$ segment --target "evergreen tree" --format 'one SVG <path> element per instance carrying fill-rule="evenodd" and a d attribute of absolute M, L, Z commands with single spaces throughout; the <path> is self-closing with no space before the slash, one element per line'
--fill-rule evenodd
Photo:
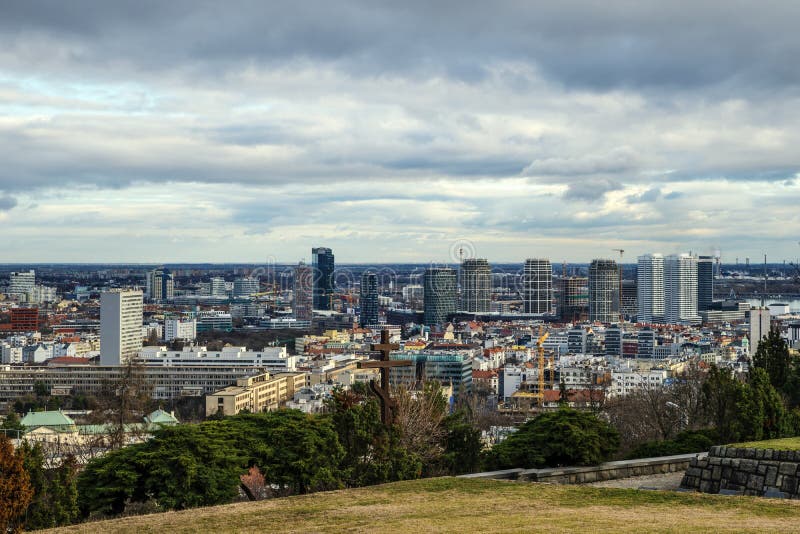
<path fill-rule="evenodd" d="M 771 329 L 767 336 L 759 342 L 757 350 L 752 360 L 753 367 L 765 370 L 773 387 L 779 390 L 783 389 L 789 377 L 791 366 L 791 358 L 786 341 L 781 337 L 780 332 L 776 329 Z"/>
<path fill-rule="evenodd" d="M 0 532 L 20 532 L 24 527 L 24 516 L 33 494 L 28 473 L 25 469 L 23 456 L 19 451 L 15 451 L 12 442 L 4 435 L 0 434 Z"/>

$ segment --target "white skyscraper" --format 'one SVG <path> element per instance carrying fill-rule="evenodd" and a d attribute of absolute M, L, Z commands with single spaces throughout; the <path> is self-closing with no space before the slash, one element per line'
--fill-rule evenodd
<path fill-rule="evenodd" d="M 665 302 L 664 287 L 664 257 L 660 254 L 647 254 L 638 257 L 637 282 L 637 292 L 638 308 L 637 321 L 644 323 L 659 323 L 664 321 L 664 306 Z"/>
<path fill-rule="evenodd" d="M 761 340 L 769 333 L 771 325 L 771 319 L 770 310 L 765 307 L 753 307 L 749 313 L 749 349 L 751 357 L 755 354 Z"/>
<path fill-rule="evenodd" d="M 547 314 L 552 312 L 552 267 L 549 259 L 526 259 L 523 269 L 522 288 L 522 294 L 524 305 L 524 312 L 531 314 Z"/>
<path fill-rule="evenodd" d="M 685 253 L 667 256 L 664 261 L 664 304 L 665 322 L 669 324 L 696 323 L 700 321 L 697 311 L 697 257 Z"/>
<path fill-rule="evenodd" d="M 101 307 L 100 311 L 101 319 L 101 350 L 100 361 L 101 365 L 118 365 L 127 363 L 130 359 L 136 357 L 142 346 L 143 300 L 143 292 L 136 290 L 114 290 L 101 293 Z"/>

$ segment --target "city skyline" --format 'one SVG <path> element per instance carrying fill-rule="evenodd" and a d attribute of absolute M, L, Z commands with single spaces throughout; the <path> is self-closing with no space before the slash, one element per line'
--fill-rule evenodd
<path fill-rule="evenodd" d="M 9 262 L 227 262 L 307 259 L 310 244 L 324 243 L 352 262 L 450 262 L 449 247 L 463 239 L 474 243 L 476 256 L 503 262 L 542 255 L 556 262 L 608 257 L 619 247 L 631 258 L 652 251 L 712 254 L 718 248 L 727 264 L 737 257 L 795 260 L 800 254 L 797 240 L 800 157 L 794 149 L 800 139 L 797 101 L 800 81 L 792 66 L 800 45 L 793 27 L 800 5 L 775 1 L 770 8 L 715 2 L 684 6 L 650 2 L 575 3 L 527 6 L 509 2 L 483 6 L 409 4 L 370 6 L 354 1 L 283 6 L 249 4 L 222 10 L 212 3 L 143 3 L 132 18 L 124 4 L 85 1 L 61 6 L 33 1 L 7 5 L 0 26 L 4 47 L 0 54 L 0 215 L 2 259 Z"/>

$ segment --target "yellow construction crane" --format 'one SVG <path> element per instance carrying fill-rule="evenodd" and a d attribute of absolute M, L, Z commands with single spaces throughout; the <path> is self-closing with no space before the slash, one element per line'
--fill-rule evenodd
<path fill-rule="evenodd" d="M 543 328 L 540 324 L 539 331 L 539 337 L 537 341 L 538 365 L 538 392 L 539 406 L 541 409 L 544 405 L 544 360 L 544 350 L 543 343 L 548 337 L 550 333 L 542 333 Z M 551 383 L 552 379 L 553 370 L 551 367 Z"/>

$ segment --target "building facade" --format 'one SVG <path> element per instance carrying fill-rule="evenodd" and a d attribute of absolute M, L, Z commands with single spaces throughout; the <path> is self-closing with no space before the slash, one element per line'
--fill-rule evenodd
<path fill-rule="evenodd" d="M 456 294 L 457 276 L 454 269 L 447 267 L 432 267 L 425 270 L 424 279 L 424 324 L 429 326 L 441 324 L 448 320 L 448 316 L 456 312 Z"/>
<path fill-rule="evenodd" d="M 143 292 L 136 290 L 116 290 L 101 293 L 100 320 L 100 336 L 101 340 L 100 359 L 101 365 L 122 365 L 135 358 L 142 346 L 143 304 Z"/>
<path fill-rule="evenodd" d="M 313 314 L 313 275 L 311 267 L 302 262 L 294 268 L 293 289 L 293 305 L 292 307 L 294 318 L 300 321 L 311 321 Z"/>
<path fill-rule="evenodd" d="M 523 267 L 522 284 L 522 293 L 524 313 L 533 314 L 547 314 L 552 313 L 552 267 L 549 259 L 527 259 Z"/>
<path fill-rule="evenodd" d="M 750 356 L 755 355 L 761 340 L 769 333 L 771 326 L 771 317 L 770 310 L 765 307 L 752 307 L 749 313 L 749 338 Z"/>
<path fill-rule="evenodd" d="M 699 256 L 697 266 L 697 286 L 698 290 L 697 305 L 698 312 L 712 309 L 714 297 L 714 257 L 710 256 Z"/>
<path fill-rule="evenodd" d="M 664 321 L 664 257 L 660 254 L 646 254 L 638 258 L 637 271 L 637 292 L 638 308 L 637 321 L 643 323 L 660 323 Z"/>
<path fill-rule="evenodd" d="M 149 299 L 156 301 L 169 300 L 174 299 L 174 277 L 168 269 L 160 268 L 147 273 L 146 284 L 146 293 Z"/>
<path fill-rule="evenodd" d="M 313 309 L 325 310 L 329 310 L 333 309 L 334 282 L 334 273 L 335 267 L 334 254 L 330 248 L 320 247 L 312 248 L 313 286 Z"/>
<path fill-rule="evenodd" d="M 491 269 L 487 259 L 465 259 L 461 266 L 461 283 L 462 289 L 461 310 L 470 313 L 486 313 L 490 311 L 491 305 L 491 292 L 492 288 Z"/>
<path fill-rule="evenodd" d="M 586 319 L 588 315 L 588 278 L 584 277 L 562 277 L 559 284 L 560 288 L 558 302 L 558 309 L 560 318 L 566 322 L 578 322 Z"/>
<path fill-rule="evenodd" d="M 614 260 L 606 259 L 595 259 L 590 263 L 588 280 L 589 294 L 589 320 L 607 323 L 617 322 L 619 318 L 620 291 L 619 284 L 619 272 L 617 264 Z"/>
<path fill-rule="evenodd" d="M 378 285 L 378 278 L 376 273 L 367 271 L 362 274 L 360 288 L 360 323 L 362 327 L 377 325 L 379 318 Z"/>
<path fill-rule="evenodd" d="M 699 323 L 700 319 L 697 310 L 697 257 L 685 253 L 667 256 L 664 261 L 664 305 L 665 323 L 670 324 L 690 324 Z"/>

